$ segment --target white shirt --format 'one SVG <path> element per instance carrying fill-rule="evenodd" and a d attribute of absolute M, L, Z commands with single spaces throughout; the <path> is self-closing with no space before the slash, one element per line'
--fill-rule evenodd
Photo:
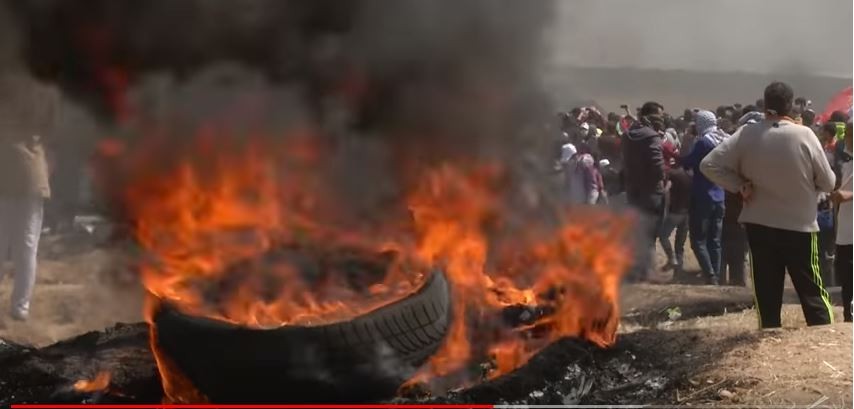
<path fill-rule="evenodd" d="M 854 212 L 854 201 L 847 201 L 840 204 L 837 222 L 837 228 L 836 245 L 852 245 L 854 238 L 852 232 L 854 221 L 852 221 L 852 212 Z M 842 165 L 842 177 L 843 185 L 838 189 L 846 191 L 852 191 L 852 164 L 854 161 L 850 160 Z"/>
<path fill-rule="evenodd" d="M 818 194 L 822 192 L 828 193 L 834 190 L 836 179 L 819 141 L 811 129 L 786 120 L 773 121 L 767 119 L 760 123 L 745 125 L 733 135 L 725 139 L 702 160 L 700 168 L 701 172 L 714 183 L 731 192 L 737 192 L 748 180 L 754 186 L 751 200 L 745 203 L 738 222 L 756 224 L 784 230 L 810 233 L 819 231 L 816 202 Z"/>
<path fill-rule="evenodd" d="M 567 165 L 570 161 L 577 152 L 577 148 L 571 143 L 567 143 L 562 145 L 560 162 Z"/>

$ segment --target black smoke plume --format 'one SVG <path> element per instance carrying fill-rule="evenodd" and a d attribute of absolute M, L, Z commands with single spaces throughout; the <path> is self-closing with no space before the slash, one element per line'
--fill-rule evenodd
<path fill-rule="evenodd" d="M 136 113 L 128 94 L 154 75 L 169 76 L 175 89 L 189 83 L 214 64 L 231 63 L 260 75 L 274 88 L 295 90 L 300 109 L 318 129 L 326 129 L 335 116 L 330 106 L 347 111 L 343 134 L 371 135 L 378 147 L 365 148 L 364 142 L 350 143 L 365 151 L 358 162 L 334 161 L 343 170 L 331 182 L 364 196 L 364 181 L 389 173 L 389 166 L 370 162 L 391 160 L 426 164 L 487 156 L 524 171 L 549 164 L 547 136 L 541 135 L 543 122 L 551 113 L 539 80 L 543 48 L 543 32 L 549 25 L 556 4 L 552 1 L 478 0 L 454 1 L 390 0 L 335 1 L 331 0 L 140 0 L 45 0 L 23 1 L 7 0 L 6 5 L 20 34 L 22 59 L 32 75 L 42 81 L 58 84 L 63 93 L 86 107 L 104 123 L 119 122 Z M 277 104 L 272 111 L 293 111 L 294 105 Z M 206 99 L 203 95 L 182 105 L 195 105 Z"/>

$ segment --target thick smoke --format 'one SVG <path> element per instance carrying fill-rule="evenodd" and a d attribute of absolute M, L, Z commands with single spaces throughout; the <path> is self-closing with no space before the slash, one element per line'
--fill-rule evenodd
<path fill-rule="evenodd" d="M 477 92 L 496 91 L 496 97 L 518 100 L 522 91 L 529 91 L 537 84 L 530 82 L 539 62 L 541 28 L 547 26 L 553 4 L 544 1 L 534 5 L 510 1 L 474 1 L 462 3 L 374 0 L 350 2 L 285 0 L 217 1 L 194 0 L 137 2 L 104 0 L 88 2 L 85 8 L 73 0 L 50 0 L 29 2 L 7 2 L 24 31 L 24 56 L 28 67 L 38 79 L 59 83 L 63 90 L 105 117 L 123 114 L 121 102 L 114 100 L 124 87 L 138 84 L 147 74 L 168 73 L 181 82 L 216 62 L 237 62 L 265 75 L 274 84 L 300 84 L 305 101 L 317 112 L 327 97 L 338 93 L 357 100 L 359 107 L 355 120 L 362 127 L 392 126 L 414 120 L 446 127 L 449 121 L 460 122 L 457 114 L 475 115 L 479 108 L 468 105 Z M 477 124 L 496 122 L 474 120 Z"/>
<path fill-rule="evenodd" d="M 543 61 L 543 30 L 550 25 L 555 5 L 552 1 L 473 0 L 458 3 L 411 0 L 311 1 L 296 0 L 208 1 L 204 0 L 90 1 L 84 6 L 73 0 L 10 1 L 5 2 L 19 29 L 25 66 L 35 78 L 58 85 L 65 95 L 85 106 L 105 124 L 139 124 L 157 116 L 180 117 L 190 127 L 205 119 L 226 117 L 271 128 L 303 122 L 324 132 L 319 136 L 336 147 L 328 165 L 329 184 L 353 200 L 354 213 L 371 214 L 403 183 L 388 178 L 401 167 L 431 166 L 446 161 L 489 159 L 502 162 L 524 179 L 544 179 L 537 167 L 548 164 L 547 140 L 531 132 L 551 115 L 539 79 Z"/>

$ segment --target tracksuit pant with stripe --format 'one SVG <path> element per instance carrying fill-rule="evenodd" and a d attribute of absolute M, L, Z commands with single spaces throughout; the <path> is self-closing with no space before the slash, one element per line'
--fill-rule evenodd
<path fill-rule="evenodd" d="M 803 312 L 808 325 L 821 325 L 833 323 L 833 313 L 829 296 L 822 282 L 820 266 L 820 252 L 817 233 L 809 233 L 786 230 L 754 224 L 745 224 L 751 255 L 753 283 L 756 305 L 761 328 L 776 328 L 781 326 L 781 311 L 783 296 L 785 274 L 788 270 L 792 282 L 799 297 Z"/>
<path fill-rule="evenodd" d="M 841 287 L 841 292 L 843 304 L 843 317 L 846 322 L 852 322 L 852 296 L 854 277 L 854 267 L 852 267 L 852 245 L 839 245 L 836 247 L 835 268 L 837 282 Z"/>

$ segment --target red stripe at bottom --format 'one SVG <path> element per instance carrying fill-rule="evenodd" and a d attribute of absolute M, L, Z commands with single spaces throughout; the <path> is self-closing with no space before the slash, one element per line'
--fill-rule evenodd
<path fill-rule="evenodd" d="M 11 409 L 47 409 L 51 408 L 62 409 L 95 408 L 142 409 L 212 409 L 216 408 L 225 409 L 319 409 L 323 408 L 340 409 L 370 409 L 374 408 L 383 409 L 422 409 L 435 408 L 458 409 L 492 409 L 495 405 L 485 404 L 473 404 L 469 405 L 455 404 L 388 404 L 328 405 L 256 405 L 227 405 L 205 404 L 154 404 L 150 405 L 138 404 L 61 404 L 57 405 L 43 404 L 12 404 Z"/>

